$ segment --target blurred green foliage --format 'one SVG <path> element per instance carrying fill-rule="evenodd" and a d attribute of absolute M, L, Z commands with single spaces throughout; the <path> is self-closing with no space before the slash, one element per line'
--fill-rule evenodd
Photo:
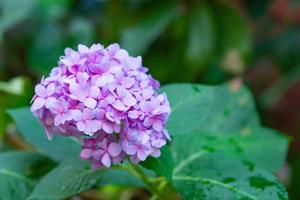
<path fill-rule="evenodd" d="M 78 0 L 0 0 L 0 138 L 9 136 L 11 120 L 4 111 L 10 108 L 28 106 L 33 93 L 33 85 L 49 72 L 63 53 L 65 47 L 76 48 L 77 44 L 82 43 L 88 45 L 99 42 L 105 45 L 114 42 L 118 42 L 133 55 L 142 55 L 144 65 L 150 69 L 151 74 L 163 84 L 173 82 L 197 82 L 209 84 L 218 84 L 230 79 L 238 77 L 248 85 L 254 94 L 262 120 L 264 124 L 280 130 L 290 135 L 294 138 L 287 165 L 290 172 L 284 173 L 290 190 L 290 198 L 295 199 L 300 199 L 300 195 L 297 189 L 300 183 L 300 168 L 299 164 L 300 146 L 300 75 L 299 71 L 300 57 L 300 3 L 296 0 L 263 0 L 259 1 L 245 0 L 175 0 L 160 1 L 158 0 L 124 1 Z M 4 150 L 15 145 L 1 139 L 0 150 Z"/>

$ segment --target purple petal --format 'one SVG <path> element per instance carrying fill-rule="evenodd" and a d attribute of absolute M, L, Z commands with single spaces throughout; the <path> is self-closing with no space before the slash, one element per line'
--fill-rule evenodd
<path fill-rule="evenodd" d="M 118 156 L 121 152 L 122 151 L 121 146 L 117 143 L 111 143 L 108 147 L 108 152 L 110 156 L 114 157 Z"/>
<path fill-rule="evenodd" d="M 136 164 L 140 162 L 140 161 L 136 155 L 132 156 L 131 155 L 130 159 L 132 163 L 136 163 Z"/>
<path fill-rule="evenodd" d="M 154 120 L 148 117 L 146 117 L 143 123 L 143 124 L 145 127 L 149 127 L 152 126 L 152 125 L 154 121 Z"/>
<path fill-rule="evenodd" d="M 108 73 L 104 74 L 97 79 L 96 82 L 96 86 L 102 87 L 108 84 L 113 82 L 114 80 L 114 78 L 112 74 Z"/>
<path fill-rule="evenodd" d="M 71 113 L 71 119 L 76 120 L 74 121 L 78 121 L 82 120 L 82 112 L 79 110 L 72 110 Z"/>
<path fill-rule="evenodd" d="M 89 96 L 94 98 L 98 98 L 100 94 L 100 89 L 98 87 L 94 86 L 92 86 L 90 90 L 90 92 Z"/>
<path fill-rule="evenodd" d="M 147 157 L 148 156 L 146 152 L 143 150 L 139 149 L 137 152 L 137 158 L 142 161 L 144 161 Z"/>
<path fill-rule="evenodd" d="M 97 103 L 97 101 L 95 99 L 91 98 L 87 98 L 84 103 L 85 106 L 91 109 L 94 109 L 96 107 Z"/>
<path fill-rule="evenodd" d="M 138 117 L 138 112 L 135 110 L 131 111 L 128 112 L 128 117 L 132 119 L 137 119 Z"/>
<path fill-rule="evenodd" d="M 163 123 L 159 120 L 155 120 L 153 123 L 153 128 L 158 132 L 160 132 L 163 128 Z"/>
<path fill-rule="evenodd" d="M 88 47 L 84 45 L 80 44 L 78 46 L 78 51 L 81 53 L 88 53 L 90 51 Z"/>
<path fill-rule="evenodd" d="M 91 149 L 86 148 L 82 150 L 80 154 L 80 157 L 83 159 L 88 159 L 92 156 L 93 150 Z"/>
<path fill-rule="evenodd" d="M 94 151 L 92 155 L 94 159 L 99 160 L 101 160 L 102 157 L 105 152 L 103 150 L 99 149 L 99 150 Z"/>
<path fill-rule="evenodd" d="M 120 111 L 126 111 L 128 109 L 120 100 L 116 100 L 112 105 L 114 108 Z"/>
<path fill-rule="evenodd" d="M 123 98 L 123 102 L 125 105 L 130 107 L 131 106 L 135 105 L 137 102 L 135 98 L 129 93 L 126 95 L 127 96 Z"/>
<path fill-rule="evenodd" d="M 54 94 L 56 87 L 55 89 L 55 85 L 56 84 L 52 83 L 48 85 L 46 91 L 47 89 L 47 96 L 52 96 L 50 95 Z"/>
<path fill-rule="evenodd" d="M 107 123 L 103 123 L 102 129 L 107 133 L 109 134 L 113 133 L 114 129 L 113 125 L 111 123 L 105 122 Z"/>
<path fill-rule="evenodd" d="M 45 99 L 39 97 L 35 99 L 31 107 L 31 111 L 34 112 L 42 108 L 45 104 Z"/>
<path fill-rule="evenodd" d="M 121 83 L 125 88 L 129 88 L 133 86 L 135 82 L 135 79 L 130 77 L 124 77 L 123 79 L 122 77 Z"/>
<path fill-rule="evenodd" d="M 102 158 L 101 160 L 102 164 L 106 167 L 110 167 L 111 165 L 111 160 L 110 156 L 106 153 L 105 153 Z"/>
<path fill-rule="evenodd" d="M 38 96 L 43 97 L 47 97 L 47 91 L 45 87 L 43 85 L 39 84 L 35 86 L 35 92 Z"/>
<path fill-rule="evenodd" d="M 94 119 L 96 116 L 96 115 L 95 111 L 87 108 L 86 107 L 83 111 L 83 115 L 82 113 L 83 117 L 83 119 L 88 120 Z"/>
<path fill-rule="evenodd" d="M 94 133 L 99 130 L 100 126 L 99 128 L 99 122 L 98 124 L 96 120 L 86 120 L 85 122 L 85 126 L 86 132 L 90 133 L 90 134 Z"/>
<path fill-rule="evenodd" d="M 137 147 L 135 145 L 131 145 L 129 146 L 128 146 L 124 149 L 127 154 L 129 155 L 133 155 L 137 153 Z"/>
<path fill-rule="evenodd" d="M 159 149 L 155 149 L 151 154 L 151 156 L 156 157 L 156 158 L 160 157 L 161 153 Z"/>
<path fill-rule="evenodd" d="M 85 123 L 81 121 L 77 122 L 76 126 L 77 124 L 77 128 L 79 131 L 83 131 L 84 133 L 85 129 Z"/>

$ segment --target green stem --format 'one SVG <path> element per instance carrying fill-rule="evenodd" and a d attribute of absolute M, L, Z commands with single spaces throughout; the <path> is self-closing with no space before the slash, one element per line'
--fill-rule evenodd
<path fill-rule="evenodd" d="M 128 170 L 133 174 L 143 181 L 146 185 L 150 192 L 151 192 L 153 196 L 150 198 L 153 200 L 170 200 L 174 199 L 174 194 L 175 193 L 171 194 L 165 191 L 166 187 L 170 186 L 165 179 L 159 179 L 161 178 L 153 179 L 149 177 L 143 172 L 139 166 L 134 164 L 130 163 Z"/>

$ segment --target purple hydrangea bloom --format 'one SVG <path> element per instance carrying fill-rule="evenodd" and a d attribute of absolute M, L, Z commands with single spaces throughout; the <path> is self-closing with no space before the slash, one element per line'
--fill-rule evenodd
<path fill-rule="evenodd" d="M 166 121 L 170 114 L 170 106 L 165 94 L 158 94 L 159 82 L 147 74 L 148 69 L 142 66 L 142 57 L 132 57 L 116 43 L 105 48 L 100 44 L 94 44 L 90 48 L 80 44 L 77 51 L 67 48 L 65 50 L 65 55 L 60 57 L 57 67 L 53 68 L 49 77 L 43 79 L 35 88 L 35 94 L 32 100 L 31 110 L 44 126 L 49 139 L 55 134 L 77 137 L 82 145 L 81 158 L 91 160 L 93 168 L 109 167 L 113 164 L 118 163 L 128 157 L 134 162 L 144 161 L 149 156 L 160 157 L 160 149 L 170 138 L 166 129 Z"/>

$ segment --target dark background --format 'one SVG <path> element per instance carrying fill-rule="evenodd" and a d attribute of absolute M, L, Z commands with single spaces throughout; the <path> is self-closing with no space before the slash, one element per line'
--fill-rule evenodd
<path fill-rule="evenodd" d="M 14 132 L 14 127 L 5 112 L 7 108 L 28 106 L 33 93 L 34 84 L 41 79 L 42 75 L 47 75 L 51 68 L 56 66 L 58 58 L 62 55 L 65 47 L 75 48 L 80 43 L 88 45 L 95 43 L 101 43 L 105 45 L 116 42 L 129 51 L 133 55 L 142 55 L 144 65 L 150 69 L 150 73 L 163 84 L 174 82 L 192 82 L 206 84 L 219 84 L 229 80 L 238 78 L 248 86 L 254 95 L 263 124 L 274 128 L 291 136 L 292 140 L 286 165 L 278 174 L 288 188 L 291 199 L 300 199 L 300 142 L 299 138 L 300 132 L 300 1 L 294 0 L 209 0 L 205 1 L 179 0 L 168 1 L 150 0 L 113 1 L 89 0 L 0 0 L 0 142 L 0 151 L 15 147 L 22 146 L 17 138 L 13 138 L 9 133 Z"/>

